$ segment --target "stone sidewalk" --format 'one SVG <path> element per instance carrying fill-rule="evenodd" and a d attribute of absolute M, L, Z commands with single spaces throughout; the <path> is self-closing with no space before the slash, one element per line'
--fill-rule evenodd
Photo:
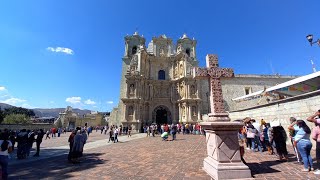
<path fill-rule="evenodd" d="M 16 150 L 12 156 L 9 160 L 9 165 L 13 165 L 23 163 L 31 162 L 45 159 L 63 155 L 67 155 L 69 153 L 68 136 L 61 136 L 61 137 L 46 141 L 45 140 L 43 144 L 41 144 L 40 155 L 39 157 L 32 157 L 35 153 L 35 142 L 29 158 L 25 159 L 19 160 L 15 157 Z M 95 148 L 111 145 L 113 144 L 112 142 L 108 143 L 107 136 L 96 133 L 88 138 L 88 140 L 84 147 L 84 151 L 86 151 Z M 145 137 L 145 134 L 134 134 L 130 137 L 125 136 L 118 136 L 118 138 L 121 143 Z M 55 145 L 60 145 L 58 146 L 53 146 Z M 68 135 L 70 134 L 69 132 Z"/>
<path fill-rule="evenodd" d="M 124 180 L 128 179 L 169 179 L 176 180 L 183 179 L 208 180 L 211 178 L 202 170 L 203 164 L 203 158 L 206 157 L 206 150 L 205 137 L 197 135 L 177 135 L 178 141 L 162 141 L 160 137 L 138 138 L 118 143 L 104 143 L 100 146 L 97 139 L 96 147 L 94 144 L 84 152 L 84 156 L 80 164 L 72 164 L 67 162 L 67 155 L 65 154 L 30 162 L 22 162 L 10 165 L 9 175 L 10 179 L 91 179 L 91 178 Z M 278 162 L 276 156 L 265 153 L 246 151 L 245 158 L 252 172 L 253 177 L 257 179 L 320 179 L 320 175 L 314 175 L 312 172 L 306 173 L 301 172 L 302 166 L 294 163 L 294 157 L 292 154 L 289 162 Z M 293 152 L 292 148 L 288 147 L 290 154 Z M 145 134 L 140 134 L 141 137 L 145 137 Z"/>

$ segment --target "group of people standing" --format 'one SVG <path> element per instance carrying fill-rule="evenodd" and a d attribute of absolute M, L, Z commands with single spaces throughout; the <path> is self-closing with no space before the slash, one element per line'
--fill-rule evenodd
<path fill-rule="evenodd" d="M 69 148 L 68 161 L 72 163 L 80 163 L 80 159 L 83 155 L 83 153 L 84 145 L 85 145 L 88 138 L 87 129 L 86 127 L 82 128 L 81 127 L 77 127 L 70 135 L 68 139 L 69 144 Z"/>
<path fill-rule="evenodd" d="M 184 124 L 177 123 L 177 124 L 172 123 L 171 125 L 169 124 L 164 124 L 158 125 L 160 124 L 145 125 L 143 128 L 145 134 L 146 132 L 149 137 L 151 133 L 154 138 L 155 134 L 162 134 L 165 132 L 171 132 L 172 129 L 174 129 L 173 131 L 176 133 L 181 134 L 179 133 L 186 134 L 204 134 L 204 130 L 201 127 L 199 123 L 191 124 L 185 123 L 187 124 L 182 123 Z M 175 128 L 172 128 L 173 127 Z"/>
<path fill-rule="evenodd" d="M 244 146 L 246 146 L 247 150 L 251 150 L 255 152 L 261 151 L 259 152 L 267 151 L 270 155 L 274 154 L 274 148 L 280 161 L 288 161 L 288 154 L 286 142 L 288 137 L 286 131 L 280 123 L 275 123 L 273 124 L 267 123 L 262 119 L 260 123 L 250 118 L 245 118 L 243 121 L 245 125 L 240 129 L 238 135 L 240 150 L 241 157 L 244 163 L 246 163 L 243 158 L 244 152 Z M 315 174 L 320 174 L 320 170 L 314 170 L 313 161 L 311 155 L 312 143 L 310 137 L 316 141 L 316 157 L 317 163 L 320 167 L 320 110 L 313 115 L 307 118 L 307 121 L 315 123 L 315 127 L 311 130 L 304 120 L 297 120 L 293 117 L 290 117 L 290 123 L 291 123 L 288 127 L 289 137 L 293 146 L 297 159 L 297 163 L 303 164 L 304 166 L 302 170 L 304 172 L 314 171 Z"/>

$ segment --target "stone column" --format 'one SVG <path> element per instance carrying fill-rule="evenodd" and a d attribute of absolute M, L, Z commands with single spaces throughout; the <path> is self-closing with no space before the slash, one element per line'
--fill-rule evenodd
<path fill-rule="evenodd" d="M 182 123 L 182 115 L 181 106 L 179 102 L 178 105 L 179 117 L 178 116 L 179 119 L 179 123 L 181 121 Z"/>
<path fill-rule="evenodd" d="M 172 107 L 173 110 L 171 115 L 172 119 L 172 121 L 176 121 L 176 112 L 175 114 L 176 110 L 176 107 L 174 103 L 172 103 L 173 109 Z"/>
<path fill-rule="evenodd" d="M 201 104 L 197 103 L 198 116 L 198 120 L 202 119 L 201 118 L 201 106 L 200 108 Z"/>

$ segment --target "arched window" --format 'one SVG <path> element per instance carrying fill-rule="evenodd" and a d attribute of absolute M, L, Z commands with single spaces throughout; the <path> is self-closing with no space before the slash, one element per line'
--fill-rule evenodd
<path fill-rule="evenodd" d="M 132 53 L 133 55 L 136 54 L 137 50 L 137 47 L 135 45 L 132 49 Z"/>
<path fill-rule="evenodd" d="M 186 49 L 186 53 L 190 58 L 190 48 L 188 48 Z"/>
<path fill-rule="evenodd" d="M 164 70 L 160 70 L 158 73 L 158 80 L 165 80 L 165 71 Z"/>

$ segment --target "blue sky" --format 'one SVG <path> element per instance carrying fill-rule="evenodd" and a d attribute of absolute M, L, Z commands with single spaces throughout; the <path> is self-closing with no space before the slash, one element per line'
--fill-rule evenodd
<path fill-rule="evenodd" d="M 304 75 L 312 72 L 310 58 L 314 61 L 316 65 L 320 70 L 320 48 L 316 45 L 311 47 L 306 40 L 306 34 L 313 34 L 315 38 L 320 38 L 319 8 L 320 1 L 316 0 L 305 1 L 297 0 L 256 0 L 192 1 L 172 0 L 152 1 L 148 0 L 124 1 L 119 0 L 115 1 L 97 0 L 90 1 L 68 0 L 31 0 L 27 1 L 3 0 L 0 4 L 0 101 L 18 106 L 47 108 L 72 106 L 87 109 L 102 111 L 108 111 L 117 105 L 119 97 L 121 66 L 121 59 L 124 53 L 124 35 L 133 34 L 136 29 L 146 38 L 147 43 L 155 36 L 164 34 L 176 41 L 184 33 L 198 40 L 197 55 L 201 66 L 205 66 L 205 54 L 218 54 L 221 66 L 234 68 L 236 74 L 269 74 L 278 73 L 282 75 Z"/>

